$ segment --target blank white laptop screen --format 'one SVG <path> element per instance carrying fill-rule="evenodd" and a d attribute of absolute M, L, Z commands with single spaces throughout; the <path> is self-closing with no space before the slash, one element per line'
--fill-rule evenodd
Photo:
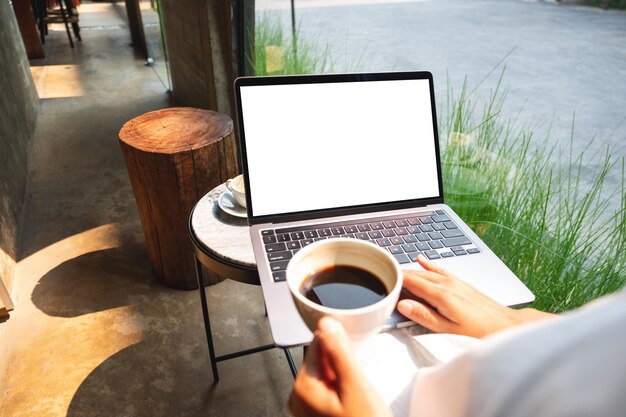
<path fill-rule="evenodd" d="M 242 86 L 240 92 L 253 216 L 259 216 L 439 197 L 439 189 L 429 85 L 428 79 L 409 80 Z"/>

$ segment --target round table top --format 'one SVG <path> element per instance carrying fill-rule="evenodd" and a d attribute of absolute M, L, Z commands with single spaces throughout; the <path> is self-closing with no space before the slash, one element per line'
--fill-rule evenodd
<path fill-rule="evenodd" d="M 168 154 L 175 154 L 203 148 L 231 134 L 233 129 L 233 122 L 227 115 L 210 110 L 184 107 L 172 107 L 148 112 L 134 118 L 124 124 L 119 133 L 119 140 L 128 145 L 147 153 Z"/>
<path fill-rule="evenodd" d="M 218 205 L 219 196 L 226 190 L 225 184 L 221 184 L 202 197 L 195 207 L 191 221 L 192 228 L 199 242 L 204 245 L 204 249 L 219 258 L 247 267 L 256 268 L 256 263 L 253 252 L 249 229 L 246 218 L 239 218 L 226 213 Z"/>

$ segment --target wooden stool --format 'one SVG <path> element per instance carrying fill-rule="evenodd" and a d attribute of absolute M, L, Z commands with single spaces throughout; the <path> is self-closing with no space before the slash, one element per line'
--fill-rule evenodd
<path fill-rule="evenodd" d="M 228 116 L 213 111 L 190 108 L 169 108 L 144 114 L 126 122 L 119 132 L 119 138 L 136 200 L 144 232 L 153 273 L 162 282 L 171 287 L 188 290 L 199 288 L 195 276 L 195 266 L 192 246 L 188 236 L 188 220 L 192 209 L 198 200 L 210 190 L 238 174 L 237 153 L 233 130 L 233 122 Z"/>

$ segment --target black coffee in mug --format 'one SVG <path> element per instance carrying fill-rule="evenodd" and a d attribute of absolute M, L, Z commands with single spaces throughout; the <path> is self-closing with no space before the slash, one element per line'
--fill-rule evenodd
<path fill-rule="evenodd" d="M 300 291 L 306 298 L 316 303 L 327 307 L 339 309 L 351 309 L 363 307 L 373 304 L 383 299 L 388 293 L 384 284 L 380 279 L 370 272 L 360 268 L 352 266 L 331 265 L 322 269 L 317 270 L 310 274 L 301 284 Z"/>

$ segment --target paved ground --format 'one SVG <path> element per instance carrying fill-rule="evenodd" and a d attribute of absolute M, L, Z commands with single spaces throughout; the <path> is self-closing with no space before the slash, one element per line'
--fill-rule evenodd
<path fill-rule="evenodd" d="M 304 36 L 330 46 L 336 62 L 335 70 L 339 72 L 355 70 L 355 64 L 362 54 L 360 70 L 430 70 L 434 74 L 439 105 L 445 104 L 447 81 L 455 92 L 459 91 L 466 76 L 472 88 L 503 60 L 506 70 L 503 84 L 509 90 L 503 112 L 506 117 L 515 118 L 536 131 L 536 140 L 545 140 L 548 127 L 553 124 L 550 140 L 569 140 L 573 116 L 575 112 L 574 149 L 580 152 L 595 138 L 590 150 L 601 149 L 605 143 L 610 143 L 613 155 L 626 155 L 626 11 L 607 10 L 536 0 L 443 0 L 405 1 L 363 0 L 295 0 L 297 21 Z M 257 12 L 280 15 L 286 24 L 290 23 L 289 0 L 257 0 Z M 496 84 L 502 66 L 477 89 L 474 98 L 487 97 Z"/>

